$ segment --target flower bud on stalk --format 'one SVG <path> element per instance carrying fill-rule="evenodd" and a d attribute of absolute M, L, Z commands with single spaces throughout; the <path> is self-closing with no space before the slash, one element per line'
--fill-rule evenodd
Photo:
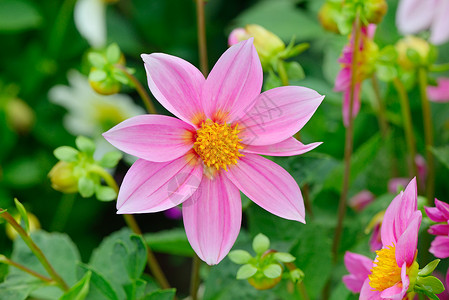
<path fill-rule="evenodd" d="M 406 36 L 406 37 L 398 41 L 395 46 L 398 53 L 398 62 L 401 67 L 405 70 L 411 70 L 418 67 L 430 65 L 433 61 L 432 56 L 430 52 L 435 51 L 429 43 L 423 39 L 413 36 Z"/>

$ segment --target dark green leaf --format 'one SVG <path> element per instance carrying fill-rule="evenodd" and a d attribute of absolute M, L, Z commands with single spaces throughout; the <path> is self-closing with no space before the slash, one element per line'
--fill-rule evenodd
<path fill-rule="evenodd" d="M 152 233 L 144 234 L 144 238 L 147 244 L 153 251 L 158 252 L 186 256 L 192 256 L 194 253 L 189 243 L 184 229 L 180 228 L 176 228 L 169 230 L 161 231 L 156 233 Z"/>
<path fill-rule="evenodd" d="M 0 2 L 0 31 L 19 31 L 26 30 L 38 27 L 42 22 L 43 18 L 34 5 L 22 0 L 4 0 Z"/>
<path fill-rule="evenodd" d="M 77 282 L 74 286 L 61 297 L 60 300 L 84 300 L 89 292 L 89 288 L 91 276 L 92 272 L 88 271 L 81 280 Z"/>

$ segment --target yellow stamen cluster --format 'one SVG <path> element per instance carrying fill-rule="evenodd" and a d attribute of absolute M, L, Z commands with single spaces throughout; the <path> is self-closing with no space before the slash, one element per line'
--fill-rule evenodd
<path fill-rule="evenodd" d="M 244 156 L 238 151 L 243 148 L 240 143 L 242 141 L 238 136 L 239 130 L 237 124 L 233 127 L 227 124 L 219 124 L 209 120 L 202 123 L 200 129 L 197 130 L 196 140 L 193 147 L 196 152 L 208 167 L 214 167 L 218 170 L 222 168 L 227 171 L 227 166 L 230 165 L 236 164 L 239 157 Z"/>
<path fill-rule="evenodd" d="M 376 252 L 377 256 L 377 262 L 375 262 L 376 266 L 371 269 L 371 274 L 367 277 L 369 277 L 369 284 L 374 290 L 381 291 L 393 286 L 397 283 L 401 281 L 401 268 L 397 264 L 395 256 L 395 246 L 393 245 L 382 249 Z"/>

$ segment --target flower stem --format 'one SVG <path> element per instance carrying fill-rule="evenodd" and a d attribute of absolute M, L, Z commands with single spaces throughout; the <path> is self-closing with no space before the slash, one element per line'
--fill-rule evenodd
<path fill-rule="evenodd" d="M 374 74 L 371 79 L 374 92 L 378 106 L 378 119 L 380 130 L 381 128 L 382 136 L 385 138 L 387 134 L 388 130 L 388 123 L 386 117 L 386 112 L 385 108 L 381 95 L 379 85 L 377 78 L 376 78 Z"/>
<path fill-rule="evenodd" d="M 0 255 L 0 263 L 2 263 L 13 266 L 37 278 L 47 283 L 51 284 L 55 284 L 56 282 L 50 278 L 49 278 L 38 273 L 20 264 L 9 259 L 5 256 L 4 255 Z"/>
<path fill-rule="evenodd" d="M 162 288 L 166 289 L 171 288 L 154 254 L 149 246 L 147 244 L 147 262 L 150 269 L 152 273 Z M 98 166 L 94 166 L 89 170 L 95 173 L 102 177 L 108 186 L 114 189 L 118 195 L 119 188 L 114 178 L 107 171 L 102 168 Z M 124 219 L 127 225 L 134 233 L 138 235 L 142 235 L 142 232 L 138 224 L 133 215 L 127 214 L 123 214 Z"/>
<path fill-rule="evenodd" d="M 156 114 L 157 113 L 152 101 L 150 97 L 142 85 L 137 78 L 130 73 L 129 72 L 126 68 L 126 67 L 119 64 L 114 65 L 116 68 L 121 70 L 134 85 L 135 88 L 138 93 L 143 101 L 146 108 L 148 112 L 152 114 Z"/>
<path fill-rule="evenodd" d="M 424 127 L 426 150 L 426 157 L 428 169 L 426 185 L 426 193 L 428 205 L 432 205 L 433 203 L 434 191 L 435 177 L 434 162 L 434 158 L 431 152 L 431 148 L 433 147 L 433 129 L 432 125 L 430 104 L 427 95 L 427 70 L 421 67 L 418 72 L 419 74 L 419 84 L 421 96 L 422 109 L 423 115 Z"/>
<path fill-rule="evenodd" d="M 204 4 L 204 0 L 196 0 L 197 21 L 198 37 L 198 42 L 200 62 L 200 68 L 204 76 L 207 76 L 208 72 L 207 46 L 206 39 L 206 26 L 205 21 Z"/>
<path fill-rule="evenodd" d="M 9 213 L 0 208 L 0 217 L 6 220 L 16 231 L 21 237 L 30 249 L 40 262 L 50 276 L 57 284 L 62 290 L 66 291 L 70 290 L 68 286 L 62 278 L 53 268 L 41 250 L 34 242 L 28 234 L 15 220 Z"/>
<path fill-rule="evenodd" d="M 74 203 L 76 194 L 63 194 L 62 198 L 59 203 L 53 220 L 50 228 L 54 231 L 62 231 L 66 225 L 68 219 Z"/>
<path fill-rule="evenodd" d="M 201 263 L 201 261 L 199 257 L 195 254 L 194 253 L 192 265 L 191 280 L 190 284 L 191 296 L 191 300 L 197 300 L 198 288 L 200 283 L 199 270 Z"/>
<path fill-rule="evenodd" d="M 343 228 L 343 221 L 345 216 L 350 177 L 351 158 L 353 147 L 353 107 L 355 100 L 355 88 L 357 79 L 356 77 L 358 64 L 361 33 L 361 26 L 359 13 L 357 12 L 354 25 L 354 34 L 353 57 L 351 67 L 350 99 L 349 108 L 349 119 L 348 126 L 346 130 L 345 140 L 344 161 L 344 170 L 342 188 L 338 209 L 338 217 L 336 229 L 332 246 L 333 259 L 336 263 L 338 255 L 338 250 Z"/>
<path fill-rule="evenodd" d="M 281 80 L 282 86 L 287 86 L 289 85 L 289 81 L 286 69 L 283 61 L 279 59 L 278 62 L 278 72 Z"/>
<path fill-rule="evenodd" d="M 434 65 L 430 66 L 430 69 L 428 69 L 432 72 L 444 72 L 449 71 L 449 63 L 445 63 L 445 64 Z"/>
<path fill-rule="evenodd" d="M 397 78 L 393 79 L 393 83 L 399 95 L 400 103 L 401 103 L 402 113 L 404 121 L 404 128 L 406 140 L 407 145 L 409 154 L 408 161 L 409 169 L 409 173 L 410 177 L 416 176 L 418 175 L 417 168 L 415 161 L 416 151 L 416 145 L 411 118 L 411 113 L 409 103 L 409 99 L 406 91 L 404 86 L 401 81 Z"/>

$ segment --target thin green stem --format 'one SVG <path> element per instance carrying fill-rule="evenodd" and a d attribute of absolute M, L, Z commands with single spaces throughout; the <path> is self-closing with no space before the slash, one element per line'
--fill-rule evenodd
<path fill-rule="evenodd" d="M 281 81 L 281 82 L 283 86 L 287 86 L 289 85 L 289 81 L 286 69 L 283 61 L 279 59 L 278 62 L 278 71 Z"/>
<path fill-rule="evenodd" d="M 149 246 L 147 244 L 147 259 L 148 265 L 152 273 L 161 286 L 162 288 L 166 289 L 170 288 L 168 281 L 159 264 L 154 254 Z M 102 177 L 105 181 L 107 185 L 114 189 L 118 195 L 119 188 L 114 178 L 104 169 L 98 166 L 91 166 L 90 171 L 95 173 Z M 142 236 L 142 232 L 138 224 L 133 215 L 123 214 L 124 219 L 128 227 L 135 233 Z"/>
<path fill-rule="evenodd" d="M 9 213 L 0 208 L 0 217 L 6 220 L 16 231 L 21 237 L 33 253 L 38 259 L 52 279 L 56 282 L 61 289 L 65 291 L 69 290 L 68 286 L 62 278 L 53 268 L 41 250 L 34 242 L 30 237 L 26 231 L 21 227 Z"/>
<path fill-rule="evenodd" d="M 379 126 L 381 130 L 383 138 L 384 137 L 385 138 L 387 134 L 388 130 L 388 124 L 386 116 L 386 110 L 381 96 L 379 84 L 375 75 L 374 73 L 371 79 L 371 80 L 374 92 L 378 107 L 378 115 L 377 113 L 378 118 Z"/>
<path fill-rule="evenodd" d="M 198 37 L 198 42 L 200 62 L 200 68 L 204 76 L 207 76 L 209 71 L 208 68 L 207 48 L 206 35 L 206 28 L 204 8 L 204 0 L 196 0 L 197 23 Z"/>
<path fill-rule="evenodd" d="M 195 254 L 194 255 L 192 265 L 191 280 L 190 284 L 191 296 L 191 300 L 197 300 L 198 288 L 200 283 L 199 270 L 201 263 L 201 261 L 199 257 Z"/>
<path fill-rule="evenodd" d="M 430 66 L 429 71 L 434 72 L 444 72 L 449 71 L 449 63 L 445 63 L 445 64 L 434 65 Z"/>
<path fill-rule="evenodd" d="M 338 250 L 343 229 L 343 222 L 346 212 L 346 207 L 349 185 L 350 177 L 351 157 L 353 149 L 353 107 L 355 100 L 355 94 L 356 78 L 359 56 L 359 47 L 361 35 L 361 26 L 359 13 L 357 12 L 354 25 L 354 36 L 353 55 L 351 67 L 350 99 L 349 108 L 349 119 L 348 126 L 346 129 L 344 159 L 344 172 L 341 195 L 338 208 L 338 217 L 337 224 L 332 247 L 333 258 L 334 264 L 338 259 Z"/>
<path fill-rule="evenodd" d="M 149 95 L 146 91 L 144 87 L 142 85 L 139 80 L 128 71 L 125 66 L 118 64 L 115 65 L 116 68 L 121 70 L 134 85 L 135 88 L 138 93 L 143 101 L 146 108 L 148 112 L 152 114 L 156 114 L 157 113 L 153 103 Z"/>
<path fill-rule="evenodd" d="M 415 162 L 416 150 L 416 143 L 415 138 L 413 133 L 413 129 L 411 113 L 408 96 L 405 88 L 401 81 L 397 78 L 393 79 L 393 83 L 399 95 L 404 123 L 404 128 L 406 140 L 407 145 L 409 154 L 408 158 L 409 172 L 410 177 L 418 176 L 417 167 Z"/>
<path fill-rule="evenodd" d="M 434 191 L 435 179 L 435 175 L 434 158 L 431 149 L 434 143 L 432 122 L 431 115 L 430 103 L 427 96 L 427 70 L 421 67 L 418 72 L 419 74 L 419 83 L 423 116 L 425 138 L 426 150 L 427 169 L 428 169 L 427 175 L 426 188 L 426 193 L 428 204 L 429 205 L 433 204 Z"/>
<path fill-rule="evenodd" d="M 59 202 L 55 215 L 50 228 L 54 231 L 62 231 L 66 225 L 75 200 L 76 194 L 64 194 Z"/>
<path fill-rule="evenodd" d="M 55 284 L 56 282 L 50 278 L 49 278 L 38 273 L 20 264 L 9 259 L 5 256 L 4 255 L 0 255 L 0 263 L 10 265 L 19 269 L 43 281 L 49 284 Z"/>

